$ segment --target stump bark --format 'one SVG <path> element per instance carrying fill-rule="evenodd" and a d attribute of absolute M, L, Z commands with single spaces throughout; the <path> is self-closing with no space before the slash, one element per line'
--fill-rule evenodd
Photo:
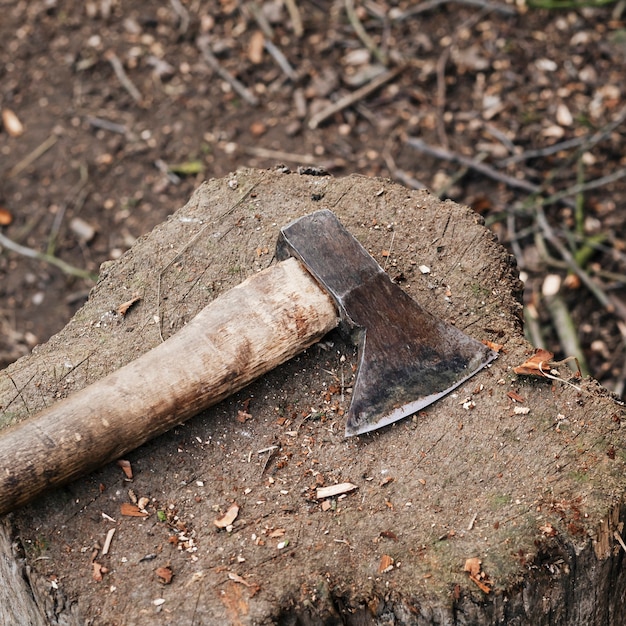
<path fill-rule="evenodd" d="M 6 517 L 0 527 L 0 624 L 158 624 L 475 624 L 590 625 L 623 624 L 626 582 L 621 541 L 624 515 L 625 459 L 624 411 L 597 382 L 584 380 L 579 391 L 561 382 L 517 377 L 511 369 L 527 359 L 532 349 L 523 340 L 519 284 L 513 260 L 469 209 L 381 179 L 313 177 L 276 171 L 240 170 L 227 178 L 204 183 L 187 204 L 115 262 L 105 264 L 88 301 L 60 333 L 0 374 L 1 427 L 21 420 L 133 360 L 182 327 L 213 298 L 273 262 L 273 251 L 279 227 L 300 215 L 325 207 L 333 211 L 392 276 L 425 308 L 473 336 L 504 346 L 496 363 L 422 413 L 372 434 L 345 441 L 342 415 L 347 406 L 356 352 L 337 332 L 232 397 L 128 455 L 133 480 L 113 463 Z M 357 490 L 318 501 L 316 488 L 350 481 Z M 118 307 L 136 296 L 141 298 L 122 316 Z M 236 503 L 237 517 L 223 520 Z"/>

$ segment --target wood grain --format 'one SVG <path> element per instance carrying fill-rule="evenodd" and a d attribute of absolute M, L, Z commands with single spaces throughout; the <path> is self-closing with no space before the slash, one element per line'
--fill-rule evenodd
<path fill-rule="evenodd" d="M 108 376 L 61 401 L 28 420 L 3 432 L 0 439 L 0 515 L 26 503 L 48 488 L 66 483 L 121 456 L 239 390 L 253 380 L 307 348 L 337 325 L 336 307 L 297 260 L 288 259 L 253 276 L 209 304 L 185 327 L 162 344 Z"/>

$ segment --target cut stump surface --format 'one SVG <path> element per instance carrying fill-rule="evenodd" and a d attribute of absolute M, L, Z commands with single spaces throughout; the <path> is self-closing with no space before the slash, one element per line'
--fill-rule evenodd
<path fill-rule="evenodd" d="M 4 519 L 0 534 L 0 623 L 124 625 L 156 624 L 619 624 L 626 611 L 625 551 L 620 544 L 624 513 L 621 497 L 626 489 L 624 411 L 594 380 L 583 380 L 580 391 L 561 382 L 517 376 L 512 371 L 533 352 L 523 339 L 517 274 L 514 262 L 470 209 L 380 179 L 315 177 L 271 171 L 242 170 L 226 178 L 204 183 L 187 204 L 117 261 L 105 265 L 88 302 L 59 334 L 0 374 L 1 428 L 20 421 L 136 358 L 181 328 L 213 298 L 271 263 L 279 227 L 296 217 L 324 207 L 333 211 L 397 282 L 425 308 L 476 338 L 503 345 L 499 359 L 453 393 L 417 415 L 369 435 L 346 440 L 342 434 L 356 354 L 337 332 L 225 401 L 128 455 L 133 481 L 115 463 L 48 495 Z M 350 489 L 318 500 L 318 489 L 349 482 Z M 140 298 L 122 314 L 119 306 Z"/>

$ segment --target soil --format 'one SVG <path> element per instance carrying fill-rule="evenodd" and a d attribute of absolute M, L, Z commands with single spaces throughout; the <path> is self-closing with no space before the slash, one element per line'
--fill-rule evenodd
<path fill-rule="evenodd" d="M 270 264 L 279 225 L 318 208 L 332 208 L 347 227 L 425 309 L 478 339 L 501 343 L 500 357 L 488 368 L 435 405 L 387 429 L 345 440 L 342 428 L 356 361 L 355 349 L 338 332 L 197 417 L 125 456 L 133 472 L 132 481 L 115 462 L 42 498 L 6 518 L 31 590 L 50 624 L 300 624 L 619 624 L 625 609 L 623 553 L 614 535 L 623 527 L 625 411 L 592 379 L 571 384 L 514 375 L 513 369 L 533 352 L 522 337 L 520 294 L 516 264 L 472 211 L 422 191 L 410 191 L 387 180 L 363 177 L 334 178 L 246 169 L 200 186 L 187 205 L 137 243 L 118 261 L 105 265 L 87 303 L 60 333 L 0 374 L 0 399 L 5 419 L 22 420 L 134 359 L 171 335 L 217 295 Z M 19 609 L 9 585 L 0 584 L 0 610 Z M 320 496 L 317 489 L 350 482 L 357 488 L 331 497 Z M 136 294 L 141 298 L 123 315 L 118 308 Z"/>
<path fill-rule="evenodd" d="M 243 3 L 236 0 L 217 2 L 19 1 L 3 1 L 0 27 L 0 106 L 5 117 L 12 112 L 22 124 L 22 133 L 8 117 L 0 128 L 0 220 L 3 235 L 32 250 L 53 255 L 96 276 L 101 262 L 119 257 L 134 241 L 183 205 L 203 179 L 222 176 L 242 166 L 321 166 L 336 175 L 351 173 L 387 176 L 413 188 L 422 184 L 479 211 L 502 242 L 515 252 L 526 283 L 527 318 L 537 319 L 531 341 L 563 356 L 576 355 L 603 384 L 621 394 L 624 380 L 624 232 L 626 184 L 621 177 L 544 208 L 560 249 L 548 241 L 524 182 L 537 186 L 542 198 L 581 182 L 624 173 L 624 39 L 623 4 L 553 11 L 512 4 L 358 2 L 350 20 L 344 3 L 324 1 Z M 4 366 L 60 330 L 84 301 L 94 283 L 1 247 L 0 254 L 0 364 Z M 416 150 L 411 137 L 490 167 L 509 178 L 498 181 L 475 168 Z M 547 276 L 561 280 L 561 310 L 571 315 L 570 340 L 555 332 L 567 326 L 541 294 Z M 564 261 L 569 250 L 597 287 L 594 297 Z M 343 97 L 356 94 L 354 101 L 315 125 L 316 116 Z M 360 96 L 357 90 L 386 68 L 391 71 L 379 88 Z M 544 156 L 526 152 L 574 141 Z M 369 38 L 368 49 L 358 31 L 359 23 Z"/>

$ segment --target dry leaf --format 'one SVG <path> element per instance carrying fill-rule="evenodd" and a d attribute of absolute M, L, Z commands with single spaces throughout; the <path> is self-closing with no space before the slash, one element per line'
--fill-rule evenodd
<path fill-rule="evenodd" d="M 117 313 L 123 317 L 127 314 L 128 310 L 136 303 L 141 300 L 141 296 L 135 295 L 129 300 L 121 304 L 117 309 Z"/>
<path fill-rule="evenodd" d="M 285 535 L 285 529 L 283 528 L 272 530 L 268 535 L 269 538 L 276 538 L 281 537 Z"/>
<path fill-rule="evenodd" d="M 127 460 L 119 460 L 118 459 L 117 464 L 123 471 L 125 475 L 128 480 L 132 480 L 133 478 L 133 474 L 131 465 L 129 461 Z"/>
<path fill-rule="evenodd" d="M 483 340 L 483 342 L 481 342 L 495 352 L 498 353 L 503 349 L 503 344 L 499 344 L 488 340 Z"/>
<path fill-rule="evenodd" d="M 524 398 L 514 391 L 509 391 L 508 393 L 507 391 L 507 396 L 515 402 L 517 402 L 521 403 L 525 401 Z"/>
<path fill-rule="evenodd" d="M 159 580 L 162 584 L 170 584 L 174 575 L 170 566 L 163 566 L 165 567 L 160 567 L 155 570 L 156 575 L 158 576 Z"/>
<path fill-rule="evenodd" d="M 380 561 L 378 572 L 380 574 L 388 572 L 392 570 L 394 566 L 394 560 L 391 556 L 383 554 Z"/>
<path fill-rule="evenodd" d="M 530 359 L 526 361 L 521 365 L 513 368 L 514 373 L 521 375 L 525 375 L 546 376 L 550 371 L 550 364 L 554 356 L 554 354 L 544 349 L 538 348 Z"/>
<path fill-rule="evenodd" d="M 214 520 L 214 524 L 219 528 L 226 528 L 233 524 L 238 515 L 239 509 L 237 504 L 233 503 L 222 517 Z"/>
<path fill-rule="evenodd" d="M 492 583 L 484 571 L 481 570 L 482 563 L 478 557 L 473 557 L 466 560 L 464 567 L 464 571 L 468 572 L 470 579 L 486 594 L 491 592 Z"/>
<path fill-rule="evenodd" d="M 534 355 L 520 366 L 513 368 L 514 373 L 521 375 L 531 375 L 548 378 L 552 380 L 560 381 L 571 386 L 580 391 L 579 387 L 560 377 L 555 368 L 573 360 L 577 366 L 577 371 L 574 375 L 579 379 L 582 375 L 577 358 L 574 356 L 570 356 L 560 361 L 552 361 L 554 354 L 544 349 L 539 348 L 535 350 Z"/>
<path fill-rule="evenodd" d="M 467 559 L 464 566 L 464 571 L 469 573 L 471 577 L 472 576 L 477 576 L 480 574 L 482 562 L 478 557 L 473 557 Z"/>
<path fill-rule="evenodd" d="M 137 505 L 129 503 L 122 503 L 120 509 L 121 515 L 125 516 L 136 517 L 147 517 L 148 515 L 146 512 L 141 510 Z"/>

